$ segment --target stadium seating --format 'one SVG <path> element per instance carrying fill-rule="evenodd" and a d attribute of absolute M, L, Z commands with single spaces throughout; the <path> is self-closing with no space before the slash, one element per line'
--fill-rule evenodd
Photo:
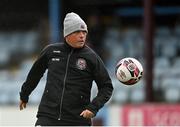
<path fill-rule="evenodd" d="M 143 33 L 140 29 L 134 28 L 119 29 L 116 27 L 110 27 L 105 33 L 103 42 L 104 46 L 102 48 L 109 52 L 109 55 L 105 63 L 112 78 L 113 84 L 115 89 L 113 95 L 111 103 L 123 104 L 128 103 L 143 103 L 145 100 L 145 90 L 144 92 L 145 84 L 144 79 L 138 84 L 131 86 L 126 86 L 119 82 L 115 77 L 114 72 L 117 61 L 124 57 L 135 57 L 139 59 L 145 68 L 144 49 L 144 44 Z M 173 29 L 166 27 L 160 27 L 156 29 L 154 41 L 154 67 L 153 71 L 154 75 L 153 86 L 156 91 L 161 90 L 164 101 L 176 103 L 180 102 L 180 67 L 179 69 L 180 61 L 180 25 L 178 25 Z M 20 52 L 21 55 L 18 55 L 17 59 L 23 55 L 28 55 L 28 56 L 36 51 L 37 44 L 38 38 L 38 33 L 31 31 L 26 32 L 12 32 L 11 34 L 7 33 L 0 33 L 0 67 L 3 68 L 3 65 L 7 65 L 10 60 L 11 60 L 14 53 Z M 28 57 L 21 62 L 19 68 L 16 68 L 16 72 L 12 72 L 12 70 L 1 69 L 0 74 L 0 104 L 17 104 L 19 100 L 19 94 L 20 88 L 22 84 L 25 80 L 28 72 L 32 65 L 34 60 Z M 46 80 L 46 76 L 44 76 L 38 86 L 32 94 L 30 98 L 30 104 L 38 104 L 42 95 L 44 87 Z M 93 84 L 92 93 L 93 93 L 92 98 L 97 94 L 97 91 Z"/>

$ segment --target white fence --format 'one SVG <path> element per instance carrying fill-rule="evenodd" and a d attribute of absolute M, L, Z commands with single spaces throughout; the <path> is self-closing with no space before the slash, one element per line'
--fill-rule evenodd
<path fill-rule="evenodd" d="M 9 106 L 5 107 L 6 106 L 1 107 L 0 105 L 0 126 L 34 126 L 34 125 L 36 121 L 36 115 L 38 107 L 34 106 L 27 107 L 27 109 L 20 111 L 18 105 L 16 106 L 18 107 L 13 106 Z"/>

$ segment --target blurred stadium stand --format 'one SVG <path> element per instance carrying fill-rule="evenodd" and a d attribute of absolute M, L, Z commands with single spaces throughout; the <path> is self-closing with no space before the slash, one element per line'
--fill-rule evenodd
<path fill-rule="evenodd" d="M 48 20 L 48 0 L 36 2 L 32 1 L 25 4 L 22 0 L 15 5 L 9 3 L 5 0 L 2 0 L 3 5 L 0 6 L 0 85 L 0 105 L 14 105 L 18 104 L 20 87 L 25 80 L 28 73 L 34 61 L 37 57 L 43 47 L 49 43 Z M 144 56 L 144 41 L 142 25 L 142 19 L 141 15 L 130 13 L 134 10 L 128 9 L 129 15 L 124 15 L 126 10 L 118 10 L 122 6 L 130 8 L 138 7 L 142 8 L 140 0 L 133 1 L 129 0 L 129 2 L 119 0 L 116 4 L 115 8 L 108 11 L 106 8 L 113 6 L 115 1 L 101 3 L 100 1 L 88 6 L 89 8 L 93 7 L 89 14 L 87 11 L 79 11 L 87 7 L 87 3 L 85 2 L 78 2 L 73 6 L 74 1 L 71 0 L 67 1 L 62 1 L 62 18 L 66 12 L 73 11 L 78 13 L 90 24 L 88 20 L 92 15 L 95 16 L 93 21 L 97 22 L 103 26 L 96 27 L 96 26 L 89 27 L 89 31 L 94 30 L 103 29 L 101 35 L 101 42 L 89 43 L 102 57 L 111 75 L 115 89 L 111 102 L 109 104 L 145 103 L 145 92 L 144 77 L 136 86 L 126 86 L 121 84 L 114 76 L 114 71 L 117 61 L 124 57 L 134 57 L 138 59 L 145 65 Z M 154 66 L 154 93 L 156 102 L 160 102 L 179 103 L 180 101 L 180 23 L 179 10 L 180 6 L 179 1 L 175 1 L 179 4 L 175 9 L 171 8 L 171 15 L 165 15 L 163 10 L 156 15 L 157 19 L 155 31 L 154 44 L 154 59 L 155 57 Z M 38 86 L 32 94 L 30 98 L 30 104 L 37 105 L 41 98 L 46 80 L 46 74 L 45 74 Z M 160 0 L 155 4 L 158 6 L 167 6 Z M 164 2 L 172 7 L 177 3 L 172 4 Z M 67 2 L 72 2 L 69 6 L 67 9 Z M 89 36 L 89 40 L 93 36 L 93 32 Z M 24 5 L 22 9 L 20 5 Z M 165 9 L 165 13 L 169 10 Z M 41 9 L 38 8 L 42 5 Z M 6 8 L 12 8 L 9 10 Z M 6 11 L 8 15 L 5 15 Z M 96 50 L 101 49 L 102 51 Z M 93 8 L 97 7 L 97 9 Z"/>

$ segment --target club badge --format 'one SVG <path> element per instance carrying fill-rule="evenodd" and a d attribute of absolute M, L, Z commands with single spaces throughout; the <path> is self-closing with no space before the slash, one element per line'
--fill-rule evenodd
<path fill-rule="evenodd" d="M 82 58 L 78 58 L 77 62 L 76 63 L 77 68 L 81 70 L 82 70 L 86 69 L 87 63 L 86 65 L 86 60 Z"/>
<path fill-rule="evenodd" d="M 83 25 L 79 26 L 82 28 L 80 29 L 85 29 L 85 26 Z"/>

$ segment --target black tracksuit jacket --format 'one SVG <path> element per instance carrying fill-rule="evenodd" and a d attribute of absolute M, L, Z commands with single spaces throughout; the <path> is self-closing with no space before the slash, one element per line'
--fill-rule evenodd
<path fill-rule="evenodd" d="M 49 45 L 43 50 L 38 58 L 33 65 L 28 75 L 26 80 L 23 84 L 20 93 L 20 99 L 25 102 L 28 102 L 29 96 L 35 88 L 46 70 L 48 68 L 47 80 L 44 92 L 38 110 L 37 117 L 42 116 L 50 117 L 59 120 L 64 120 L 66 121 L 87 124 L 91 123 L 91 120 L 83 118 L 80 114 L 84 109 L 88 109 L 96 115 L 98 111 L 110 98 L 112 94 L 113 88 L 111 80 L 107 71 L 102 61 L 92 49 L 85 45 L 83 48 L 77 49 L 71 47 L 66 43 L 58 43 Z M 93 79 L 96 83 L 98 88 L 98 92 L 97 96 L 90 102 L 90 96 Z"/>

